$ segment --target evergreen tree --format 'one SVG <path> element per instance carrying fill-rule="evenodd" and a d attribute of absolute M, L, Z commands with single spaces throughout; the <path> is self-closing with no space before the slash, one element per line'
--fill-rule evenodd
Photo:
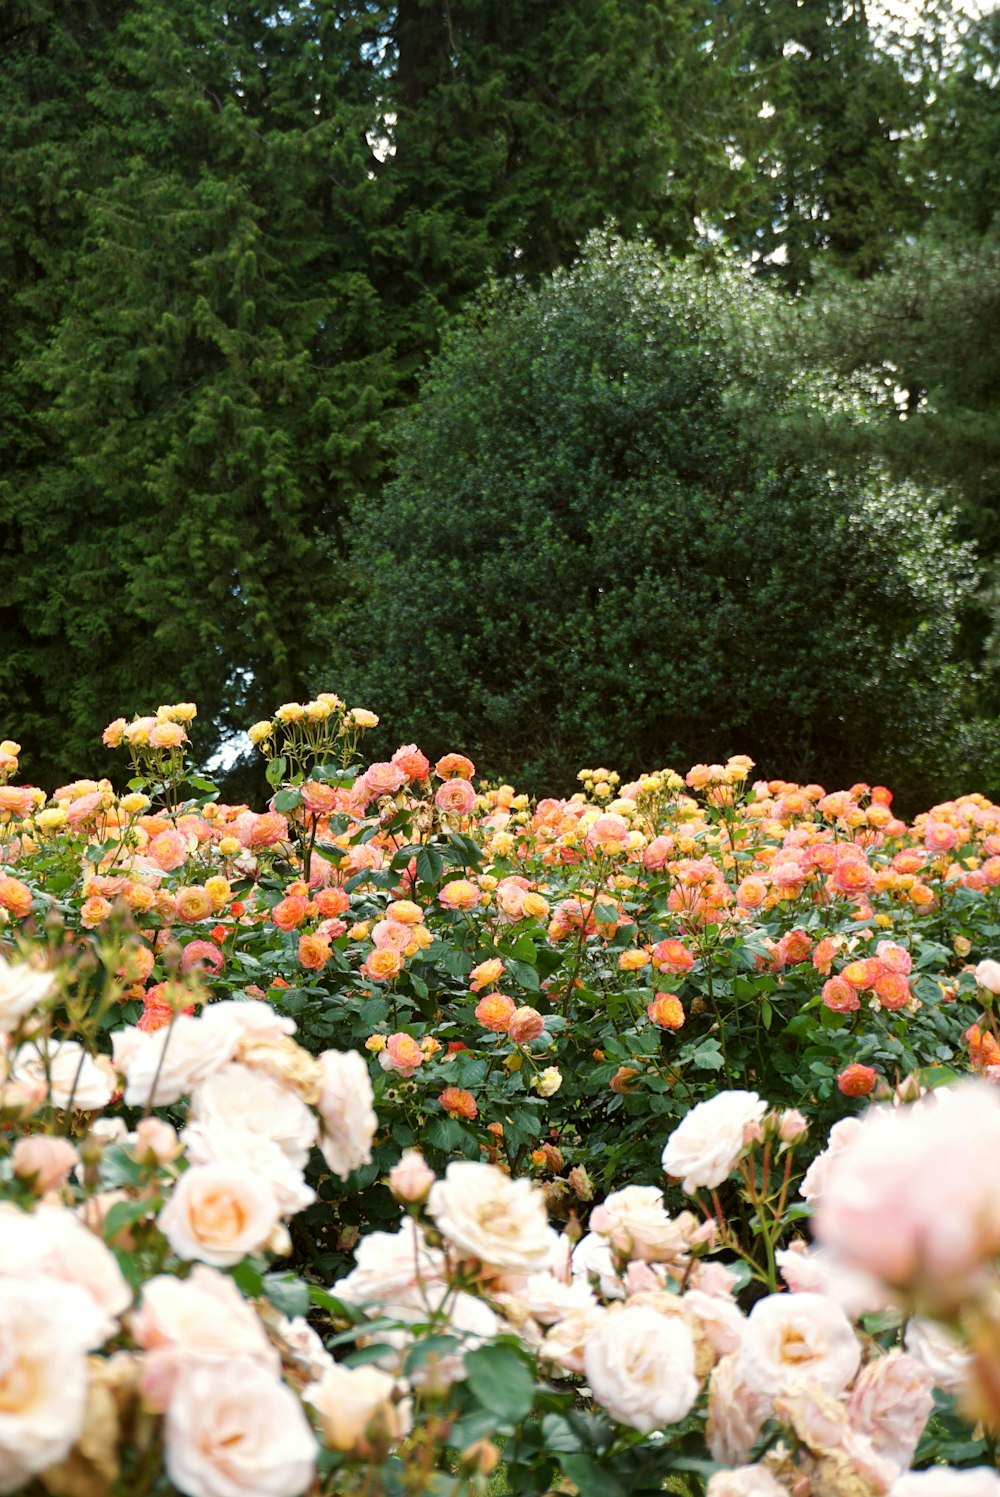
<path fill-rule="evenodd" d="M 375 490 L 384 471 L 388 414 L 413 395 L 418 370 L 464 297 L 494 269 L 532 275 L 571 255 L 578 236 L 609 213 L 681 245 L 693 240 L 698 174 L 725 182 L 725 150 L 699 122 L 727 93 L 705 41 L 701 0 L 663 8 L 642 0 L 564 0 L 552 5 L 354 0 L 288 8 L 263 0 L 18 0 L 8 20 L 0 76 L 7 149 L 2 155 L 4 339 L 0 377 L 8 420 L 0 492 L 0 606 L 7 645 L 0 666 L 4 729 L 23 741 L 32 773 L 44 781 L 100 764 L 93 745 L 102 721 L 171 697 L 200 701 L 203 750 L 323 669 L 331 635 L 347 626 L 353 581 L 343 558 L 358 496 Z"/>

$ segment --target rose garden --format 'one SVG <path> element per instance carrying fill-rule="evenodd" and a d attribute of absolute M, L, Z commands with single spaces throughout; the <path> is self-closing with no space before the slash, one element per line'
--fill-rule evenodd
<path fill-rule="evenodd" d="M 192 1497 L 298 1497 L 302 1494 L 698 1493 L 716 1497 L 987 1497 L 1000 1491 L 993 1465 L 1000 1410 L 999 1050 L 994 1005 L 1000 982 L 1000 808 L 973 794 L 900 820 L 889 788 L 763 781 L 747 757 L 622 781 L 608 768 L 585 769 L 564 797 L 536 800 L 482 779 L 460 751 L 431 764 L 414 744 L 370 763 L 363 745 L 376 716 L 326 693 L 251 727 L 273 794 L 264 808 L 228 804 L 187 766 L 191 703 L 107 727 L 104 752 L 128 759 L 127 787 L 91 778 L 43 791 L 25 783 L 15 741 L 0 744 L 0 994 L 3 1228 L 0 1237 L 0 1489 L 68 1497 L 176 1492 Z"/>

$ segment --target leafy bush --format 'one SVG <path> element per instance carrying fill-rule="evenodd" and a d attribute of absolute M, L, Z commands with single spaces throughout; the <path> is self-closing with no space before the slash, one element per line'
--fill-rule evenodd
<path fill-rule="evenodd" d="M 953 541 L 951 522 L 913 487 L 891 486 L 877 472 L 837 477 L 817 451 L 777 452 L 768 447 L 761 407 L 847 398 L 818 380 L 793 396 L 753 362 L 752 348 L 726 331 L 735 320 L 766 330 L 769 295 L 729 268 L 709 273 L 668 264 L 651 249 L 596 235 L 588 241 L 578 265 L 536 289 L 493 289 L 432 367 L 417 408 L 399 427 L 399 475 L 357 528 L 356 565 L 369 586 L 364 628 L 372 649 L 339 648 L 343 680 L 381 703 L 397 730 L 434 752 L 461 740 L 487 771 L 517 762 L 530 789 L 554 790 L 585 760 L 613 762 L 627 772 L 677 757 L 719 759 L 738 747 L 787 777 L 805 771 L 842 781 L 871 776 L 914 782 L 933 760 L 941 735 L 959 724 L 960 680 L 953 659 L 959 617 L 974 585 L 970 553 Z"/>

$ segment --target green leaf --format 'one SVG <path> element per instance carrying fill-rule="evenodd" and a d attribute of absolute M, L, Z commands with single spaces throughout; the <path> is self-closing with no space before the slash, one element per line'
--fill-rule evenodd
<path fill-rule="evenodd" d="M 437 849 L 430 847 L 422 847 L 416 858 L 416 873 L 419 880 L 425 883 L 436 884 L 440 878 L 444 868 L 444 859 Z"/>
<path fill-rule="evenodd" d="M 283 1314 L 291 1319 L 307 1315 L 310 1304 L 309 1286 L 301 1280 L 289 1274 L 268 1274 L 263 1277 L 262 1286 L 263 1294 L 271 1304 Z"/>
<path fill-rule="evenodd" d="M 287 768 L 287 760 L 283 755 L 270 760 L 265 771 L 266 781 L 272 786 L 277 786 L 285 776 Z"/>
<path fill-rule="evenodd" d="M 274 810 L 283 813 L 289 812 L 297 808 L 302 803 L 302 793 L 300 789 L 285 789 L 277 792 L 274 798 Z"/>
<path fill-rule="evenodd" d="M 564 1454 L 560 1460 L 560 1464 L 566 1475 L 578 1489 L 579 1497 L 626 1497 L 625 1489 L 621 1485 L 609 1472 L 587 1456 L 580 1454 Z"/>
<path fill-rule="evenodd" d="M 504 1420 L 515 1424 L 528 1416 L 533 1406 L 535 1390 L 535 1380 L 532 1370 L 521 1355 L 511 1347 L 499 1344 L 480 1348 L 468 1354 L 465 1359 L 468 1385 L 480 1404 Z"/>
<path fill-rule="evenodd" d="M 154 1214 L 162 1203 L 161 1198 L 155 1197 L 134 1201 L 120 1201 L 115 1203 L 108 1212 L 103 1225 L 103 1232 L 106 1240 L 110 1241 L 124 1228 L 134 1224 Z"/>

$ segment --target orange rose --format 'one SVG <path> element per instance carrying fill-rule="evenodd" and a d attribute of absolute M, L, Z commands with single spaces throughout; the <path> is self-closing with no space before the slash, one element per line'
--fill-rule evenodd
<path fill-rule="evenodd" d="M 481 998 L 475 1009 L 475 1015 L 479 1023 L 495 1033 L 503 1033 L 507 1031 L 509 1023 L 516 1010 L 516 1006 L 512 999 L 500 993 L 492 993 Z"/>
<path fill-rule="evenodd" d="M 298 959 L 301 966 L 308 970 L 321 970 L 331 956 L 331 944 L 320 935 L 307 933 L 300 936 L 298 946 Z"/>
<path fill-rule="evenodd" d="M 460 1117 L 472 1121 L 478 1116 L 478 1107 L 473 1097 L 469 1092 L 457 1087 L 449 1086 L 441 1093 L 438 1099 L 441 1106 L 453 1117 Z"/>
<path fill-rule="evenodd" d="M 0 906 L 16 918 L 23 918 L 30 914 L 32 907 L 32 894 L 27 885 L 15 878 L 0 874 Z M 110 914 L 110 904 L 107 910 Z"/>
<path fill-rule="evenodd" d="M 685 1014 L 680 1000 L 676 995 L 665 992 L 658 992 L 653 1001 L 647 1005 L 647 1013 L 651 1021 L 658 1026 L 670 1030 L 679 1030 L 685 1023 Z"/>
<path fill-rule="evenodd" d="M 867 1096 L 872 1092 L 878 1079 L 876 1071 L 872 1068 L 858 1063 L 853 1063 L 837 1076 L 837 1082 L 838 1088 L 843 1095 L 851 1097 Z"/>
<path fill-rule="evenodd" d="M 373 950 L 369 955 L 362 969 L 372 981 L 390 981 L 399 975 L 404 965 L 404 960 L 401 954 L 392 948 L 387 947 Z"/>

